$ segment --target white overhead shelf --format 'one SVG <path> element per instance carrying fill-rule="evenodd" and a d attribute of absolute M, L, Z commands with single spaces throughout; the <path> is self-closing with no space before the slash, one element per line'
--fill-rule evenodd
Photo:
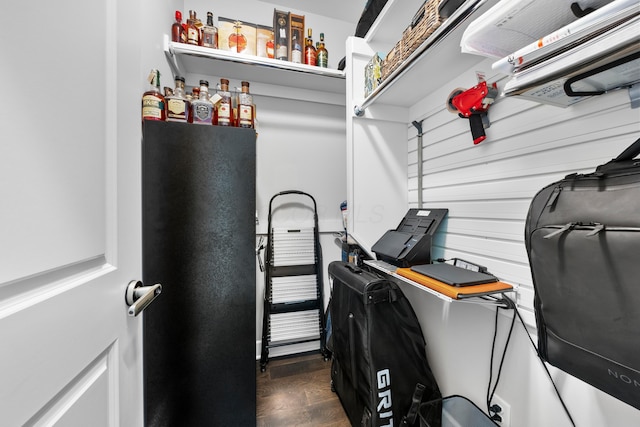
<path fill-rule="evenodd" d="M 292 62 L 241 54 L 233 52 L 169 41 L 169 37 L 165 35 L 165 54 L 174 75 L 184 76 L 188 74 L 221 76 L 225 76 L 238 80 L 244 80 L 281 86 L 340 94 L 345 95 L 345 75 L 343 71 L 332 69 L 293 63 Z"/>

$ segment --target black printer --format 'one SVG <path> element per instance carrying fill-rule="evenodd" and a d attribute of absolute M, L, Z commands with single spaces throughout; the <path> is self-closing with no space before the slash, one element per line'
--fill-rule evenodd
<path fill-rule="evenodd" d="M 372 250 L 378 259 L 400 267 L 410 267 L 414 265 L 431 263 L 431 251 L 432 239 L 440 223 L 448 213 L 448 209 L 410 209 L 395 230 L 389 230 L 373 245 Z"/>

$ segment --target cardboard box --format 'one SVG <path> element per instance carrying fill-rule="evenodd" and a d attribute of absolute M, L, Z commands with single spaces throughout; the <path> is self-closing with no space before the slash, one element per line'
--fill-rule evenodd
<path fill-rule="evenodd" d="M 237 52 L 239 53 L 256 56 L 256 50 L 257 28 L 256 24 L 251 23 L 247 22 L 239 22 L 237 38 L 235 43 L 237 47 Z M 230 43 L 234 44 L 233 41 Z"/>
<path fill-rule="evenodd" d="M 223 17 L 218 17 L 218 48 L 222 50 L 233 51 L 237 52 L 237 48 L 234 46 L 230 47 L 229 41 L 230 41 L 232 35 L 237 35 L 237 31 L 236 24 L 237 20 Z"/>
<path fill-rule="evenodd" d="M 289 20 L 290 13 L 274 9 L 274 23 L 273 27 L 274 31 L 275 58 L 282 60 L 289 60 L 290 55 L 289 54 L 290 35 Z"/>
<path fill-rule="evenodd" d="M 305 16 L 292 14 L 290 12 L 289 19 L 289 32 L 290 36 L 289 43 L 289 61 L 301 63 L 305 63 L 303 58 L 305 43 Z M 296 46 L 301 56 L 298 60 L 293 57 L 297 54 L 293 51 Z"/>
<path fill-rule="evenodd" d="M 258 57 L 273 58 L 275 54 L 274 49 L 274 34 L 273 27 L 270 27 L 261 25 L 257 25 L 256 48 L 256 54 Z"/>
<path fill-rule="evenodd" d="M 245 22 L 234 19 L 219 17 L 218 34 L 218 48 L 243 54 L 256 55 L 256 43 L 257 27 L 254 23 Z"/>

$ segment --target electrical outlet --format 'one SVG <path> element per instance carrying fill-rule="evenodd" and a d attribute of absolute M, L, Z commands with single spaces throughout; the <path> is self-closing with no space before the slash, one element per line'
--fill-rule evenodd
<path fill-rule="evenodd" d="M 510 427 L 510 405 L 503 399 L 499 396 L 494 394 L 493 398 L 491 402 L 491 406 L 496 405 L 500 407 L 500 411 L 498 413 L 501 419 L 500 421 L 495 421 L 499 426 L 504 427 Z"/>

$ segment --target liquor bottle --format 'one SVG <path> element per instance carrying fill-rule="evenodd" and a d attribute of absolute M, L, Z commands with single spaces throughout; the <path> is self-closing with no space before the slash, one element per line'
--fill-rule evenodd
<path fill-rule="evenodd" d="M 310 28 L 306 31 L 308 31 L 308 37 L 305 41 L 305 46 L 304 63 L 308 65 L 316 65 L 316 49 L 313 45 L 312 34 L 312 29 Z"/>
<path fill-rule="evenodd" d="M 299 64 L 303 62 L 302 59 L 303 56 L 302 47 L 297 39 L 295 33 L 292 39 L 292 47 L 291 62 Z"/>
<path fill-rule="evenodd" d="M 149 75 L 148 80 L 150 84 L 149 90 L 145 92 L 142 97 L 142 119 L 147 120 L 166 121 L 166 108 L 165 99 L 160 90 L 160 73 L 157 69 L 152 69 Z"/>
<path fill-rule="evenodd" d="M 324 33 L 320 33 L 320 43 L 316 53 L 317 57 L 317 65 L 321 67 L 327 68 L 328 66 L 328 52 L 326 48 L 325 49 L 324 38 Z"/>
<path fill-rule="evenodd" d="M 200 80 L 199 96 L 197 100 L 192 101 L 191 105 L 192 107 L 192 121 L 194 124 L 211 125 L 213 117 L 213 105 L 209 98 L 209 94 L 208 90 L 209 84 L 207 80 Z"/>
<path fill-rule="evenodd" d="M 202 45 L 206 47 L 214 48 L 218 48 L 218 29 L 214 25 L 213 20 L 213 16 L 212 12 L 207 12 L 207 24 L 202 28 L 203 38 Z"/>
<path fill-rule="evenodd" d="M 191 122 L 190 106 L 190 102 L 185 96 L 184 88 L 185 84 L 185 78 L 180 76 L 175 76 L 175 88 L 172 95 L 166 97 L 167 111 L 167 121 L 187 122 Z"/>
<path fill-rule="evenodd" d="M 273 40 L 269 40 L 266 44 L 267 57 L 270 58 L 274 58 L 274 53 L 275 55 L 274 48 L 274 42 Z"/>
<path fill-rule="evenodd" d="M 229 91 L 229 80 L 222 78 L 220 81 L 220 88 L 217 94 L 219 96 L 219 100 L 216 104 L 216 115 L 214 123 L 220 126 L 232 126 L 232 105 L 231 94 Z"/>
<path fill-rule="evenodd" d="M 180 42 L 185 43 L 187 42 L 186 33 L 185 33 L 182 21 L 182 15 L 180 11 L 176 9 L 175 14 L 175 21 L 172 25 L 171 31 L 172 37 L 172 42 Z"/>
<path fill-rule="evenodd" d="M 200 31 L 196 24 L 196 12 L 190 9 L 189 14 L 189 18 L 187 21 L 187 43 L 194 45 L 200 45 L 201 41 L 200 40 Z"/>
<path fill-rule="evenodd" d="M 253 100 L 252 96 L 249 92 L 249 82 L 245 81 L 242 81 L 242 90 L 238 98 L 238 127 L 249 128 L 254 128 L 254 112 Z"/>

